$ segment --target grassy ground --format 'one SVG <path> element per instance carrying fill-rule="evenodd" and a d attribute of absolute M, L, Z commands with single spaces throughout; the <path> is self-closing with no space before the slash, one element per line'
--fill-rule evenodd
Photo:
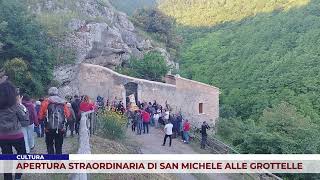
<path fill-rule="evenodd" d="M 92 136 L 90 140 L 92 154 L 136 154 L 140 152 L 139 148 L 135 145 L 129 142 L 122 141 L 118 142 L 102 138 L 98 136 Z M 155 180 L 153 179 L 162 180 L 176 180 L 178 179 L 174 176 L 176 175 L 166 174 L 89 174 L 90 178 L 94 180 L 106 180 L 110 179 L 115 180 Z"/>
<path fill-rule="evenodd" d="M 135 147 L 131 147 L 124 144 L 120 142 L 113 141 L 97 136 L 92 136 L 90 140 L 91 149 L 91 153 L 94 154 L 136 154 L 138 153 L 138 149 Z"/>
<path fill-rule="evenodd" d="M 22 176 L 23 180 L 64 180 L 68 179 L 69 174 L 25 174 Z M 63 153 L 66 154 L 74 154 L 77 152 L 78 144 L 78 140 L 77 136 L 73 136 L 75 137 L 68 137 L 64 139 L 63 148 Z M 35 149 L 30 153 L 35 154 L 46 154 L 47 152 L 46 148 L 45 139 L 43 138 L 35 138 L 36 142 L 36 145 Z"/>

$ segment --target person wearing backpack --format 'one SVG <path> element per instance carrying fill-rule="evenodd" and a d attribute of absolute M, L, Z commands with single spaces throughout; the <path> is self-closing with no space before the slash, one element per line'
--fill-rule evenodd
<path fill-rule="evenodd" d="M 63 141 L 65 130 L 65 120 L 69 118 L 70 118 L 71 114 L 65 100 L 62 98 L 58 96 L 58 89 L 55 87 L 51 87 L 48 92 L 49 96 L 48 98 L 43 101 L 40 108 L 39 117 L 42 121 L 46 120 L 45 123 L 45 131 L 46 137 L 45 137 L 47 148 L 48 155 L 49 154 L 62 154 L 62 149 Z"/>
<path fill-rule="evenodd" d="M 12 146 L 13 146 L 18 154 L 26 154 L 26 150 L 25 146 L 24 137 L 22 130 L 22 126 L 28 126 L 29 122 L 28 120 L 28 116 L 23 109 L 22 103 L 22 99 L 19 94 L 16 87 L 9 81 L 5 80 L 2 82 L 0 82 L 0 145 L 2 154 L 13 154 Z M 4 173 L 4 180 L 12 180 L 12 173 Z M 20 173 L 15 174 L 15 179 L 21 179 L 22 174 Z"/>

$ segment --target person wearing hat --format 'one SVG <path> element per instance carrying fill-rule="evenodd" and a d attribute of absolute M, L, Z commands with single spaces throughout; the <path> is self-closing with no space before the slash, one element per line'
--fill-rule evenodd
<path fill-rule="evenodd" d="M 71 115 L 71 113 L 64 99 L 58 96 L 59 90 L 55 87 L 51 87 L 48 91 L 49 97 L 42 102 L 39 113 L 39 117 L 40 121 L 44 121 L 45 123 L 45 135 L 46 133 L 45 139 L 47 147 L 48 154 L 62 154 L 62 148 L 64 135 L 65 131 L 64 126 L 65 128 L 65 119 L 69 119 Z"/>

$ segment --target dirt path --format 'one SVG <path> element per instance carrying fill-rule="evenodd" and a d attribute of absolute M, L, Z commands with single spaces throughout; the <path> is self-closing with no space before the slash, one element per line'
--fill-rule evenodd
<path fill-rule="evenodd" d="M 24 174 L 22 177 L 22 179 L 27 180 L 61 180 L 68 179 L 68 174 Z M 68 135 L 65 139 L 64 137 L 63 149 L 62 147 L 63 152 L 61 153 L 66 154 L 72 154 L 76 153 L 78 146 L 78 137 L 76 134 L 74 137 L 70 137 L 68 133 Z M 45 142 L 45 138 L 37 138 L 35 133 L 35 148 L 30 152 L 33 154 L 47 154 L 46 144 Z"/>
<path fill-rule="evenodd" d="M 169 143 L 169 139 L 167 139 L 167 143 L 166 146 L 162 146 L 164 136 L 164 132 L 160 129 L 156 129 L 152 127 L 151 128 L 148 134 L 137 135 L 136 133 L 132 132 L 130 128 L 128 128 L 127 133 L 128 140 L 132 142 L 136 142 L 140 149 L 143 154 L 199 154 L 198 152 L 194 151 L 190 145 L 186 144 L 183 143 L 180 138 L 173 139 L 172 141 L 172 145 L 170 148 L 168 144 Z M 221 180 L 228 180 L 233 179 L 224 174 L 199 174 L 195 175 L 189 174 L 177 174 L 178 178 L 184 180 L 193 180 L 197 179 L 202 180 L 202 179 Z"/>
<path fill-rule="evenodd" d="M 78 136 L 76 135 L 73 137 L 69 136 L 69 133 L 68 135 L 64 140 L 62 151 L 63 154 L 67 154 L 76 153 L 78 146 Z M 31 151 L 31 154 L 46 154 L 47 152 L 45 140 L 45 138 L 39 138 L 35 136 L 35 146 L 34 150 Z"/>

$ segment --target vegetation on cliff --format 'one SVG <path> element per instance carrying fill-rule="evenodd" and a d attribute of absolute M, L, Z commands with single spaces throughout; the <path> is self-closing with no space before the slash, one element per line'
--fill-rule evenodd
<path fill-rule="evenodd" d="M 170 69 L 170 68 L 167 64 L 163 56 L 158 52 L 154 52 L 150 52 L 145 54 L 143 58 L 141 59 L 135 58 L 131 58 L 127 67 L 120 67 L 118 68 L 118 72 L 134 77 L 145 79 L 153 81 L 161 81 L 163 77 L 167 74 Z"/>
<path fill-rule="evenodd" d="M 177 35 L 176 30 L 176 24 L 174 19 L 166 15 L 157 9 L 155 8 L 143 8 L 138 10 L 133 14 L 132 19 L 135 25 L 142 30 L 152 36 L 152 38 L 164 44 L 165 44 L 167 50 L 170 54 L 173 59 L 178 55 L 179 47 L 182 41 L 182 39 Z"/>
<path fill-rule="evenodd" d="M 43 93 L 44 88 L 42 88 L 51 82 L 54 63 L 57 57 L 54 55 L 55 47 L 51 46 L 48 38 L 42 26 L 34 20 L 25 7 L 24 3 L 18 0 L 12 0 L 8 1 L 0 1 L 0 41 L 2 45 L 0 52 L 0 66 L 3 67 L 6 72 L 9 76 L 21 89 L 32 95 L 38 95 Z"/>
<path fill-rule="evenodd" d="M 83 20 L 87 22 L 103 22 L 110 23 L 107 18 L 102 15 L 105 8 L 112 8 L 108 0 L 93 0 L 89 1 L 83 0 L 70 0 L 66 1 L 56 0 L 49 1 L 39 0 L 25 0 L 30 12 L 34 13 L 34 19 L 41 24 L 46 31 L 48 36 L 52 39 L 58 41 L 62 41 L 71 30 L 67 27 L 71 20 L 77 19 L 79 20 Z"/>
<path fill-rule="evenodd" d="M 111 30 L 110 31 L 121 38 L 129 41 L 133 40 L 131 44 L 137 44 L 138 39 L 135 33 L 126 31 L 122 26 L 128 26 L 128 30 L 132 26 L 129 20 L 122 14 L 114 10 L 108 0 L 74 0 L 66 1 L 54 0 L 50 1 L 36 0 L 27 0 L 25 1 L 14 0 L 10 1 L 0 1 L 0 56 L 0 72 L 4 71 L 15 84 L 32 96 L 36 96 L 43 95 L 47 87 L 51 84 L 59 85 L 52 81 L 53 75 L 54 67 L 63 65 L 73 63 L 75 59 L 86 55 L 84 51 L 79 52 L 76 48 L 86 41 L 88 44 L 88 40 L 84 37 L 83 39 L 76 33 L 82 25 L 91 24 L 104 24 L 111 27 L 116 27 L 123 30 L 124 34 Z M 69 79 L 64 82 L 59 82 L 60 85 L 68 85 Z M 128 45 L 126 41 L 118 41 L 122 43 L 124 48 Z M 136 51 L 145 51 L 141 54 L 146 53 L 145 49 L 136 49 Z M 98 32 L 91 31 L 88 36 Z M 114 39 L 119 37 L 112 37 Z"/>

